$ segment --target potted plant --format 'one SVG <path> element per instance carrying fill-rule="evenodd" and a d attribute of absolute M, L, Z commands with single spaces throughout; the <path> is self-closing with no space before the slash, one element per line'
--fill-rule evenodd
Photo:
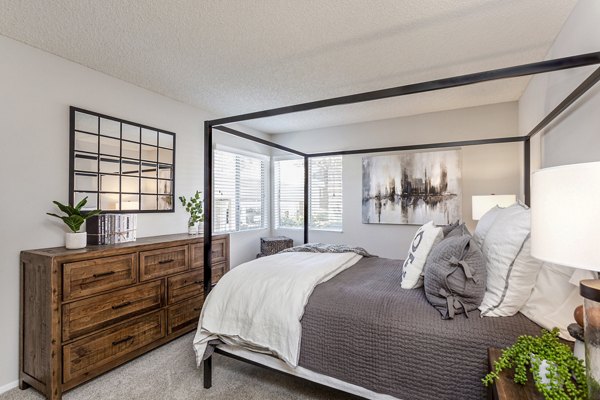
<path fill-rule="evenodd" d="M 200 192 L 196 190 L 196 193 L 188 199 L 184 196 L 180 196 L 179 199 L 186 210 L 190 215 L 188 222 L 188 234 L 194 235 L 199 233 L 198 223 L 204 221 L 203 206 L 203 201 L 202 203 Z"/>
<path fill-rule="evenodd" d="M 65 247 L 68 249 L 76 249 L 85 248 L 87 244 L 87 237 L 86 232 L 79 232 L 82 225 L 86 220 L 101 213 L 101 210 L 93 210 L 84 214 L 80 211 L 87 203 L 87 196 L 74 207 L 68 205 L 64 205 L 57 201 L 52 201 L 65 215 L 61 216 L 53 213 L 46 213 L 49 215 L 60 219 L 68 226 L 71 232 L 65 232 Z"/>
<path fill-rule="evenodd" d="M 486 386 L 491 385 L 498 378 L 502 370 L 514 368 L 514 382 L 524 384 L 528 381 L 527 372 L 531 372 L 536 387 L 545 399 L 560 400 L 587 399 L 587 388 L 585 368 L 583 362 L 575 356 L 569 346 L 559 341 L 559 330 L 555 328 L 551 331 L 542 330 L 542 335 L 536 337 L 524 335 L 519 337 L 516 343 L 502 351 L 502 355 L 495 364 L 493 371 L 484 377 L 482 381 Z"/>

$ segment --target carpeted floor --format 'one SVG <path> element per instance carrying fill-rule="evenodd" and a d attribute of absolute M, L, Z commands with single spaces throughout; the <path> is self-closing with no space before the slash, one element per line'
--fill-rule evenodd
<path fill-rule="evenodd" d="M 107 400 L 142 399 L 146 400 L 189 399 L 265 400 L 278 399 L 353 399 L 353 396 L 280 373 L 218 355 L 213 359 L 213 387 L 207 390 L 202 387 L 202 370 L 196 368 L 192 346 L 193 333 L 180 338 L 64 394 L 64 400 Z M 17 388 L 0 395 L 0 400 L 35 400 L 45 398 L 32 388 L 22 391 Z"/>

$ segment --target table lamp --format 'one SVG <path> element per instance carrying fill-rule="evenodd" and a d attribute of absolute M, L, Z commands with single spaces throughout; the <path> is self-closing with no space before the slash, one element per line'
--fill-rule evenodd
<path fill-rule="evenodd" d="M 539 259 L 564 266 L 595 271 L 600 271 L 600 161 L 542 169 L 532 174 L 531 187 L 531 255 Z M 584 300 L 584 330 L 589 399 L 600 399 L 600 280 L 581 280 L 580 285 L 580 293 Z"/>
<path fill-rule="evenodd" d="M 480 220 L 483 215 L 488 211 L 495 207 L 495 206 L 506 207 L 513 205 L 517 201 L 517 197 L 513 194 L 505 195 L 480 195 L 472 196 L 472 220 Z"/>

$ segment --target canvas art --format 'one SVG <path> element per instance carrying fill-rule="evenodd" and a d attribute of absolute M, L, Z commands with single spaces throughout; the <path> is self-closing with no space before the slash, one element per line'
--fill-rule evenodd
<path fill-rule="evenodd" d="M 423 224 L 433 220 L 436 225 L 451 223 L 462 218 L 461 167 L 461 150 L 438 151 L 367 157 L 363 157 L 363 182 L 362 215 L 363 223 L 388 224 Z"/>

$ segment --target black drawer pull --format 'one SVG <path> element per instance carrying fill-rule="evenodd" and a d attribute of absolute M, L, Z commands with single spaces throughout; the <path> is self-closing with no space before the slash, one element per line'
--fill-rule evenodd
<path fill-rule="evenodd" d="M 201 306 L 200 308 L 194 308 L 193 310 L 197 312 L 202 310 Z"/>
<path fill-rule="evenodd" d="M 95 274 L 93 274 L 93 278 L 99 278 L 115 274 L 115 271 L 110 271 L 101 273 Z"/>
<path fill-rule="evenodd" d="M 117 305 L 113 305 L 112 308 L 114 310 L 122 308 L 127 306 L 131 304 L 131 301 L 126 301 L 128 302 L 124 302 Z"/>
<path fill-rule="evenodd" d="M 114 341 L 113 340 L 112 345 L 115 346 L 122 343 L 132 340 L 134 337 L 135 336 L 128 336 L 116 341 Z"/>
<path fill-rule="evenodd" d="M 175 261 L 174 259 L 170 259 L 168 260 L 162 260 L 157 263 L 159 264 L 167 264 Z"/>

